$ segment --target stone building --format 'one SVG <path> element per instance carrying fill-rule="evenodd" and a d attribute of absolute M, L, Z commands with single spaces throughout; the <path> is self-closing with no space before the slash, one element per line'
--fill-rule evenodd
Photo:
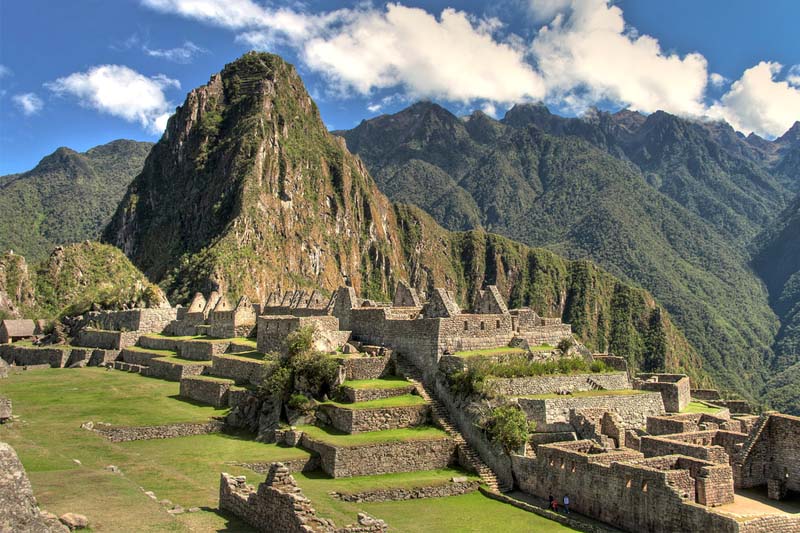
<path fill-rule="evenodd" d="M 11 319 L 0 322 L 0 344 L 6 344 L 34 337 L 36 333 L 36 325 L 34 321 L 29 319 L 20 319 L 14 320 Z"/>
<path fill-rule="evenodd" d="M 789 492 L 800 493 L 800 417 L 774 413 L 769 413 L 761 417 L 737 461 L 740 471 L 739 483 L 743 488 L 767 485 L 769 498 L 778 500 L 784 498 Z"/>

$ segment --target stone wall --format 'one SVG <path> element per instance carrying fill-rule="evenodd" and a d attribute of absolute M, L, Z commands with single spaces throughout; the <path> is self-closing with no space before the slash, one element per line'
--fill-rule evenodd
<path fill-rule="evenodd" d="M 200 375 L 207 367 L 201 364 L 189 364 L 164 358 L 155 358 L 150 361 L 148 366 L 142 369 L 141 374 L 145 376 L 172 381 L 179 381 L 183 378 L 189 376 Z"/>
<path fill-rule="evenodd" d="M 605 364 L 607 368 L 617 371 L 628 372 L 628 367 L 625 358 L 617 356 L 606 355 L 602 354 L 593 354 L 592 357 L 593 360 L 601 362 Z"/>
<path fill-rule="evenodd" d="M 735 519 L 716 514 L 703 504 L 716 505 L 733 501 L 733 488 L 731 468 L 726 465 L 716 465 L 699 460 L 676 456 L 643 459 L 641 455 L 632 451 L 600 452 L 589 441 L 540 446 L 535 457 L 512 456 L 514 472 L 520 487 L 523 491 L 545 498 L 551 493 L 559 498 L 566 494 L 570 496 L 571 506 L 578 512 L 631 532 L 673 533 L 679 531 L 708 531 L 732 533 L 739 529 Z"/>
<path fill-rule="evenodd" d="M 10 365 L 23 366 L 48 365 L 54 368 L 63 367 L 69 356 L 70 350 L 59 348 L 30 347 L 20 346 L 13 344 L 7 345 L 0 345 L 0 356 Z"/>
<path fill-rule="evenodd" d="M 675 374 L 639 374 L 637 379 L 634 384 L 635 388 L 642 390 L 657 392 L 661 393 L 666 411 L 669 412 L 678 413 L 685 409 L 691 400 L 690 385 L 690 380 L 688 376 Z"/>
<path fill-rule="evenodd" d="M 259 384 L 264 373 L 264 361 L 259 361 L 255 359 L 237 356 L 234 354 L 224 354 L 212 356 L 212 365 L 209 369 L 210 374 L 217 377 L 232 379 L 238 384 Z"/>
<path fill-rule="evenodd" d="M 720 400 L 721 398 L 719 391 L 715 389 L 690 389 L 691 398 L 703 401 Z"/>
<path fill-rule="evenodd" d="M 0 379 L 5 378 L 7 378 L 10 370 L 9 364 L 1 357 L 0 358 Z"/>
<path fill-rule="evenodd" d="M 650 417 L 647 421 L 647 432 L 653 435 L 671 435 L 675 434 L 720 429 L 739 432 L 745 432 L 743 427 L 741 421 L 730 418 L 728 413 L 721 412 L 714 415 L 707 413 L 687 413 L 671 415 Z"/>
<path fill-rule="evenodd" d="M 315 329 L 314 338 L 315 348 L 320 351 L 327 352 L 334 351 L 347 341 L 346 338 L 336 346 L 339 340 L 344 337 L 349 337 L 349 333 L 339 332 L 339 320 L 335 317 L 326 315 L 322 316 L 299 317 L 288 315 L 267 315 L 258 317 L 257 336 L 257 348 L 259 352 L 266 353 L 275 352 L 284 353 L 286 349 L 285 342 L 287 335 L 303 327 L 310 326 Z"/>
<path fill-rule="evenodd" d="M 756 427 L 751 439 L 745 444 L 741 461 L 741 484 L 744 488 L 766 485 L 773 481 L 771 496 L 783 497 L 787 490 L 800 491 L 800 417 L 778 414 L 768 414 Z"/>
<path fill-rule="evenodd" d="M 347 357 L 342 360 L 342 365 L 346 380 L 358 380 L 375 379 L 392 374 L 393 368 L 389 354 L 382 356 L 367 356 L 363 357 L 357 356 L 353 356 Z"/>
<path fill-rule="evenodd" d="M 676 454 L 684 455 L 722 464 L 730 464 L 732 459 L 738 457 L 744 443 L 748 439 L 748 434 L 719 430 L 708 430 L 661 436 L 641 436 L 640 451 L 647 457 Z"/>
<path fill-rule="evenodd" d="M 406 387 L 402 387 L 387 389 L 365 389 L 346 387 L 344 386 L 340 388 L 340 394 L 344 402 L 352 403 L 383 399 L 412 393 L 416 388 L 410 384 Z"/>
<path fill-rule="evenodd" d="M 141 440 L 163 439 L 208 434 L 221 432 L 224 427 L 224 422 L 214 420 L 209 422 L 197 423 L 179 423 L 155 426 L 112 426 L 101 424 L 95 424 L 92 430 L 100 434 L 112 442 L 123 442 Z"/>
<path fill-rule="evenodd" d="M 286 467 L 280 463 L 275 463 L 271 469 L 264 483 L 260 484 L 257 490 L 246 483 L 246 477 L 234 477 L 222 472 L 220 482 L 219 508 L 240 518 L 258 531 L 268 533 L 276 532 L 287 533 L 355 533 L 359 532 L 368 533 L 385 532 L 387 528 L 385 523 L 360 514 L 358 525 L 337 528 L 332 521 L 318 517 L 309 499 L 305 497 Z"/>
<path fill-rule="evenodd" d="M 229 380 L 224 380 L 203 376 L 194 376 L 182 378 L 180 382 L 180 396 L 205 403 L 217 407 L 228 407 L 228 393 L 230 388 L 234 383 Z"/>
<path fill-rule="evenodd" d="M 540 326 L 535 329 L 527 331 L 521 330 L 517 332 L 517 336 L 524 338 L 528 342 L 530 346 L 535 346 L 545 344 L 556 346 L 562 339 L 572 337 L 572 332 L 570 324 L 562 324 L 557 324 Z"/>
<path fill-rule="evenodd" d="M 449 438 L 382 443 L 345 447 L 338 447 L 311 439 L 304 433 L 300 442 L 302 447 L 319 454 L 321 469 L 333 478 L 404 472 L 424 471 L 444 468 L 455 463 L 456 444 Z"/>
<path fill-rule="evenodd" d="M 128 310 L 91 312 L 84 315 L 86 323 L 96 324 L 99 329 L 123 331 L 138 331 L 142 333 L 161 333 L 169 323 L 177 319 L 177 308 L 146 308 Z"/>
<path fill-rule="evenodd" d="M 42 514 L 34 497 L 31 484 L 25 470 L 14 449 L 6 443 L 0 441 L 0 531 L 9 533 L 16 532 L 46 533 L 65 532 L 70 531 L 56 520 L 48 520 Z"/>
<path fill-rule="evenodd" d="M 318 409 L 317 417 L 338 430 L 351 434 L 363 432 L 396 429 L 424 425 L 430 419 L 430 406 L 425 404 L 413 406 L 380 408 L 374 409 L 351 409 L 328 404 L 321 404 Z"/>
<path fill-rule="evenodd" d="M 188 359 L 200 361 L 206 361 L 211 360 L 213 355 L 219 355 L 225 353 L 229 347 L 230 343 L 226 342 L 211 342 L 199 340 L 193 341 L 186 341 L 180 344 L 178 351 L 181 357 Z"/>
<path fill-rule="evenodd" d="M 593 390 L 598 386 L 607 390 L 617 390 L 630 389 L 630 382 L 626 372 L 613 372 L 611 373 L 593 373 L 569 375 L 549 375 L 514 378 L 488 378 L 487 383 L 488 390 L 496 395 L 509 396 L 520 396 L 546 394 L 562 391 L 576 392 Z"/>
<path fill-rule="evenodd" d="M 517 401 L 530 420 L 537 423 L 536 431 L 550 432 L 573 431 L 570 421 L 570 412 L 592 409 L 603 410 L 615 413 L 620 417 L 623 429 L 644 428 L 647 422 L 647 417 L 665 413 L 660 393 L 642 393 L 637 394 L 622 395 L 614 394 L 595 396 L 573 397 L 567 396 L 548 399 L 531 399 L 519 398 Z"/>
<path fill-rule="evenodd" d="M 140 333 L 136 331 L 121 331 L 103 330 L 86 328 L 78 332 L 74 342 L 75 346 L 96 348 L 103 349 L 120 350 L 123 348 L 135 345 L 140 337 Z"/>
<path fill-rule="evenodd" d="M 335 492 L 331 493 L 332 497 L 345 502 L 375 502 L 398 501 L 455 496 L 477 491 L 480 485 L 480 481 L 474 480 L 473 481 L 453 482 L 421 487 L 381 489 L 350 494 L 339 493 Z"/>

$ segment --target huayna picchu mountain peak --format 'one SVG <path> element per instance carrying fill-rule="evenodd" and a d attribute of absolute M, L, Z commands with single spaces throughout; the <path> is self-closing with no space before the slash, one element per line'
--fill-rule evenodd
<path fill-rule="evenodd" d="M 704 374 L 696 353 L 647 291 L 624 284 L 589 262 L 568 260 L 479 230 L 462 233 L 447 232 L 417 208 L 392 204 L 379 189 L 359 158 L 348 151 L 343 140 L 329 133 L 295 69 L 274 54 L 248 53 L 211 77 L 209 83 L 190 92 L 168 124 L 164 135 L 153 149 L 140 175 L 134 180 L 103 237 L 120 248 L 153 280 L 161 284 L 173 301 L 186 303 L 196 290 L 220 290 L 235 297 L 245 295 L 259 303 L 276 289 L 320 288 L 329 291 L 347 282 L 368 298 L 387 298 L 398 281 L 404 280 L 428 295 L 435 287 L 445 287 L 463 304 L 470 304 L 485 284 L 496 284 L 513 306 L 527 305 L 546 316 L 562 316 L 570 320 L 580 339 L 593 349 L 612 349 L 638 367 L 681 369 L 701 378 Z M 460 140 L 471 143 L 459 119 L 435 104 L 423 103 L 408 112 L 427 116 L 427 123 L 408 135 L 434 141 L 442 128 L 454 132 Z M 647 347 L 655 347 L 655 356 L 645 361 Z"/>

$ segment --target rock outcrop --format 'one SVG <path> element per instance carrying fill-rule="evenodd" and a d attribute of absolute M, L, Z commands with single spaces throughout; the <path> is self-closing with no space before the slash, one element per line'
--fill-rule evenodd
<path fill-rule="evenodd" d="M 32 487 L 22 464 L 13 448 L 6 443 L 0 442 L 0 532 L 15 532 L 60 533 L 70 531 L 67 527 L 60 524 L 57 520 L 47 519 L 40 510 L 33 495 Z"/>

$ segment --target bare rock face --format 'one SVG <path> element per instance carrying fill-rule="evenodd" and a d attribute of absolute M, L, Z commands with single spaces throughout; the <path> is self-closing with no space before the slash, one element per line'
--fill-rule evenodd
<path fill-rule="evenodd" d="M 34 498 L 31 485 L 23 466 L 13 448 L 6 443 L 0 442 L 0 511 L 0 531 L 19 532 L 27 531 L 48 533 L 53 532 L 63 533 L 69 531 L 66 527 L 50 520 L 41 513 Z"/>
<path fill-rule="evenodd" d="M 14 318 L 20 318 L 24 308 L 33 306 L 35 302 L 33 285 L 29 273 L 27 264 L 24 257 L 9 251 L 0 256 L 0 312 Z"/>

